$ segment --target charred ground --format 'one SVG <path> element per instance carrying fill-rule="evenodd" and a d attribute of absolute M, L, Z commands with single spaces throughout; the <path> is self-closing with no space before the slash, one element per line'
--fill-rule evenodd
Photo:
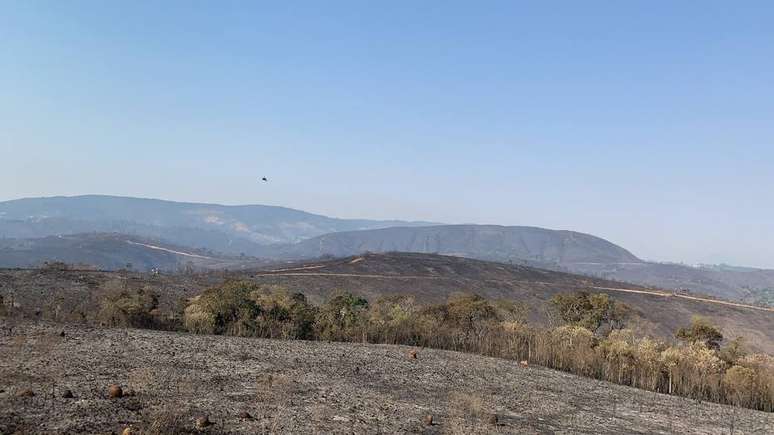
<path fill-rule="evenodd" d="M 419 349 L 416 360 L 406 356 L 410 348 L 399 346 L 290 341 L 196 335 L 140 330 L 96 329 L 84 326 L 23 322 L 9 334 L 5 323 L 0 345 L 0 433 L 120 433 L 125 427 L 156 433 L 663 433 L 770 433 L 774 428 L 773 414 L 678 398 L 596 381 L 538 367 L 522 367 L 512 361 L 453 352 Z M 107 390 L 112 383 L 135 393 L 129 397 L 108 399 Z M 214 425 L 204 429 L 195 428 L 195 418 L 206 415 Z M 428 415 L 434 416 L 432 426 L 421 422 Z M 33 397 L 18 397 L 24 389 L 33 392 Z M 70 390 L 74 398 L 62 398 L 63 391 Z"/>

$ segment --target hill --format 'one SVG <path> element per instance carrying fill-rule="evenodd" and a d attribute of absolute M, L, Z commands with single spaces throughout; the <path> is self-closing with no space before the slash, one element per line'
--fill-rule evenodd
<path fill-rule="evenodd" d="M 147 271 L 154 269 L 172 271 L 186 268 L 207 269 L 253 267 L 260 264 L 258 260 L 245 257 L 229 257 L 206 251 L 177 246 L 164 242 L 119 234 L 91 233 L 48 237 L 33 239 L 0 239 L 0 266 L 11 268 L 40 267 L 47 263 L 65 263 L 77 267 L 94 268 L 104 270 L 115 270 L 126 268 Z"/>
<path fill-rule="evenodd" d="M 0 202 L 0 238 L 39 238 L 49 236 L 93 232 L 116 232 L 154 239 L 161 239 L 180 245 L 208 249 L 229 254 L 253 254 L 263 245 L 273 243 L 289 243 L 331 232 L 377 228 L 391 226 L 428 224 L 399 221 L 382 221 L 351 219 L 337 219 L 282 207 L 259 205 L 227 206 L 214 204 L 188 203 L 148 199 L 95 195 L 67 197 L 31 198 Z"/>
<path fill-rule="evenodd" d="M 130 330 L 25 323 L 16 326 L 10 334 L 0 336 L 0 433 L 120 433 L 126 427 L 156 433 L 422 433 L 427 434 L 456 433 L 680 433 L 685 434 L 772 433 L 774 414 L 690 400 L 597 381 L 539 367 L 521 367 L 512 361 L 467 354 L 427 349 L 420 350 L 416 359 L 407 358 L 408 347 L 397 346 L 270 340 Z M 109 384 L 118 384 L 135 395 L 111 400 L 106 397 Z M 205 415 L 215 425 L 205 429 L 195 428 L 196 417 Z M 15 397 L 24 388 L 33 391 L 35 397 Z M 61 398 L 64 389 L 70 389 L 74 398 Z M 434 417 L 432 426 L 422 423 L 426 415 Z"/>
<path fill-rule="evenodd" d="M 440 225 L 427 227 L 398 227 L 327 234 L 289 245 L 267 247 L 258 254 L 265 257 L 302 259 L 326 256 L 341 257 L 361 254 L 367 252 L 416 252 L 459 256 L 484 260 L 528 265 L 542 268 L 582 274 L 644 285 L 703 294 L 755 303 L 766 303 L 774 290 L 774 271 L 757 269 L 703 266 L 695 267 L 642 261 L 626 249 L 596 236 L 570 231 L 561 231 L 530 227 L 510 227 L 487 225 Z"/>
<path fill-rule="evenodd" d="M 274 256 L 286 256 L 296 258 L 313 258 L 327 255 L 337 257 L 355 255 L 367 252 L 412 252 L 451 255 L 503 262 L 528 262 L 545 265 L 564 265 L 578 263 L 641 263 L 639 259 L 623 248 L 596 236 L 570 231 L 550 230 L 536 227 L 483 225 L 439 225 L 423 227 L 395 227 L 372 230 L 342 232 L 315 237 L 277 250 Z M 272 255 L 271 251 L 267 251 L 267 255 Z"/>

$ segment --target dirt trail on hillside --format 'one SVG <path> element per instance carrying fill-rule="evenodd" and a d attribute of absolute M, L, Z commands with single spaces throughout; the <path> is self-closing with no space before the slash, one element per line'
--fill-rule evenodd
<path fill-rule="evenodd" d="M 215 260 L 213 257 L 204 256 L 195 254 L 192 254 L 180 251 L 170 249 L 153 245 L 142 243 L 130 241 L 127 240 L 126 243 L 136 245 L 142 246 L 150 249 L 162 251 L 175 254 L 184 256 L 189 257 L 202 259 Z"/>
<path fill-rule="evenodd" d="M 316 265 L 297 268 L 278 269 L 256 273 L 255 275 L 303 276 L 342 277 L 368 278 L 375 279 L 416 279 L 439 280 L 458 280 L 467 278 L 457 276 L 453 277 L 418 275 L 392 275 L 370 274 L 344 273 L 322 272 L 303 272 L 306 270 L 317 270 L 324 269 L 327 265 Z M 667 298 L 679 298 L 701 302 L 756 310 L 774 313 L 774 308 L 757 306 L 746 304 L 667 292 L 610 287 L 592 286 L 561 283 L 563 286 L 572 287 L 576 287 L 580 289 L 590 289 L 641 294 Z M 553 285 L 557 283 L 523 280 L 508 280 L 507 283 L 530 284 Z"/>

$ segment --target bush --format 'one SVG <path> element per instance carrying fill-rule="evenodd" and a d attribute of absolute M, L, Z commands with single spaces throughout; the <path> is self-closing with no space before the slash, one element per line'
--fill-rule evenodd
<path fill-rule="evenodd" d="M 368 308 L 368 301 L 363 298 L 355 296 L 349 293 L 340 293 L 329 299 L 320 309 L 316 317 L 315 324 L 315 331 L 319 339 L 331 341 L 350 341 L 364 336 L 366 331 L 366 315 Z"/>
<path fill-rule="evenodd" d="M 749 406 L 754 399 L 756 382 L 756 371 L 752 368 L 736 365 L 728 369 L 723 377 L 723 386 L 725 389 L 726 395 L 732 403 L 741 406 Z"/>
<path fill-rule="evenodd" d="M 383 343 L 399 343 L 411 345 L 418 345 L 422 334 L 418 316 L 419 309 L 412 296 L 399 295 L 390 297 L 383 297 L 370 307 L 368 314 L 368 340 Z"/>
<path fill-rule="evenodd" d="M 309 304 L 305 296 L 301 293 L 289 294 L 286 289 L 278 286 L 265 286 L 251 292 L 250 297 L 258 306 L 259 310 L 256 319 L 256 335 L 268 338 L 297 339 L 312 339 L 314 335 L 314 323 L 317 310 Z"/>
<path fill-rule="evenodd" d="M 244 282 L 230 282 L 218 287 L 212 288 L 193 299 L 184 312 L 184 323 L 188 331 L 211 334 L 224 334 L 242 336 L 248 336 L 255 335 L 255 320 L 259 312 L 259 307 L 250 297 L 250 293 L 260 288 L 255 284 Z"/>
<path fill-rule="evenodd" d="M 722 332 L 706 318 L 699 316 L 692 316 L 691 326 L 680 328 L 675 335 L 677 339 L 690 343 L 703 343 L 708 347 L 715 349 L 719 349 L 719 345 L 723 338 Z"/>
<path fill-rule="evenodd" d="M 289 294 L 284 288 L 275 286 L 262 286 L 249 282 L 239 281 L 212 288 L 192 299 L 184 311 L 184 325 L 187 330 L 195 333 L 222 334 L 271 338 L 298 339 L 309 339 L 313 337 L 313 324 L 316 311 L 307 301 L 303 294 Z"/>
<path fill-rule="evenodd" d="M 734 365 L 738 361 L 744 357 L 747 353 L 745 349 L 743 337 L 737 337 L 719 350 L 719 357 L 729 365 Z"/>
<path fill-rule="evenodd" d="M 144 328 L 160 328 L 160 322 L 156 315 L 158 306 L 158 296 L 154 291 L 145 289 L 140 289 L 134 292 L 126 290 L 118 291 L 108 295 L 101 301 L 101 307 L 97 317 L 99 321 L 109 326 L 118 326 Z"/>
<path fill-rule="evenodd" d="M 583 327 L 595 333 L 606 332 L 611 330 L 623 328 L 631 310 L 627 305 L 615 302 L 605 293 L 592 294 L 585 292 L 557 294 L 550 301 L 560 318 L 567 324 Z"/>
<path fill-rule="evenodd" d="M 738 363 L 741 366 L 754 370 L 755 374 L 755 388 L 753 397 L 750 403 L 740 405 L 770 411 L 774 411 L 774 356 L 761 354 L 750 354 L 741 358 Z"/>

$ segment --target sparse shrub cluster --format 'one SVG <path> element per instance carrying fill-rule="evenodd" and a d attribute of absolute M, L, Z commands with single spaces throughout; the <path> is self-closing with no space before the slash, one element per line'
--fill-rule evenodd
<path fill-rule="evenodd" d="M 702 317 L 694 316 L 690 326 L 681 328 L 676 332 L 676 337 L 681 340 L 690 343 L 701 343 L 710 348 L 715 349 L 719 349 L 723 338 L 721 331 L 708 320 Z"/>
<path fill-rule="evenodd" d="M 349 293 L 335 293 L 321 306 L 312 306 L 302 294 L 291 294 L 281 287 L 259 285 L 247 282 L 232 282 L 209 290 L 189 301 L 184 313 L 184 328 L 192 332 L 275 338 L 365 342 L 409 345 L 468 352 L 523 361 L 634 387 L 703 400 L 710 400 L 774 412 L 774 358 L 762 355 L 746 355 L 741 340 L 733 340 L 721 347 L 723 333 L 706 319 L 695 317 L 689 325 L 676 331 L 677 342 L 673 343 L 637 335 L 633 330 L 625 328 L 630 309 L 603 294 L 578 293 L 558 295 L 551 300 L 550 308 L 561 321 L 560 325 L 549 328 L 535 327 L 525 322 L 527 312 L 523 305 L 509 301 L 493 301 L 471 294 L 455 294 L 444 304 L 420 305 L 410 296 L 383 297 L 373 303 Z"/>
<path fill-rule="evenodd" d="M 553 310 L 561 319 L 565 323 L 581 327 L 593 332 L 603 334 L 612 330 L 623 328 L 631 310 L 626 304 L 616 302 L 605 293 L 592 294 L 585 292 L 577 292 L 575 293 L 564 293 L 555 295 L 550 301 Z"/>
<path fill-rule="evenodd" d="M 97 315 L 97 320 L 107 326 L 113 326 L 160 329 L 169 329 L 168 320 L 162 316 L 158 309 L 159 297 L 154 291 L 146 289 L 139 289 L 135 291 L 121 290 L 112 292 L 102 299 L 100 309 Z"/>
<path fill-rule="evenodd" d="M 302 293 L 290 294 L 282 288 L 271 286 L 263 286 L 247 282 L 231 282 L 219 287 L 215 287 L 192 299 L 184 311 L 183 322 L 186 329 L 192 332 L 210 334 L 221 334 L 289 339 L 313 339 L 313 330 L 318 309 L 310 305 Z"/>

